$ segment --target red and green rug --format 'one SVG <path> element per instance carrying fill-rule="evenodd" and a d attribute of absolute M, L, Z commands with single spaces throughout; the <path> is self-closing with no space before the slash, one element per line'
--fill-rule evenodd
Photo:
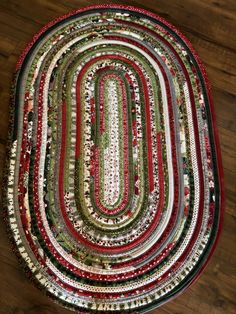
<path fill-rule="evenodd" d="M 203 65 L 190 43 L 177 29 L 158 16 L 145 10 L 127 6 L 109 5 L 99 5 L 81 9 L 54 20 L 37 33 L 19 59 L 13 88 L 8 170 L 5 183 L 5 198 L 7 219 L 16 251 L 27 273 L 46 293 L 66 307 L 76 310 L 80 313 L 144 313 L 167 302 L 185 290 L 199 275 L 206 265 L 216 245 L 222 223 L 223 208 L 222 169 L 211 92 Z"/>

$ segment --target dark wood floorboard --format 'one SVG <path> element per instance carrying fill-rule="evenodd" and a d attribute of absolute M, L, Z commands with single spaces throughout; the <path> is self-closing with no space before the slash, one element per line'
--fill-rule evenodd
<path fill-rule="evenodd" d="M 129 4 L 139 6 L 154 11 L 175 25 L 189 38 L 205 64 L 212 86 L 221 145 L 225 178 L 226 208 L 223 232 L 217 249 L 212 259 L 204 273 L 192 287 L 182 295 L 159 309 L 150 313 L 155 314 L 236 314 L 236 255 L 235 251 L 236 235 L 236 0 L 151 0 L 139 1 L 119 1 L 120 4 Z M 2 180 L 2 171 L 4 164 L 6 140 L 8 125 L 9 95 L 11 80 L 17 58 L 27 43 L 41 27 L 52 19 L 82 6 L 101 3 L 96 1 L 54 0 L 0 0 L 0 158 L 0 180 Z M 15 256 L 11 251 L 2 220 L 0 220 L 0 314 L 65 314 L 70 312 L 53 303 L 28 281 L 21 269 Z M 114 1 L 104 2 L 102 3 L 113 3 Z"/>

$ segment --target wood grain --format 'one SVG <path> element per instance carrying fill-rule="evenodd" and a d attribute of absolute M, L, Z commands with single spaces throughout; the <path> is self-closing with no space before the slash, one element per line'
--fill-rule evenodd
<path fill-rule="evenodd" d="M 180 1 L 166 0 L 147 0 L 145 2 L 139 1 L 119 1 L 120 4 L 129 4 L 149 9 L 157 13 L 175 25 L 189 38 L 205 64 L 212 86 L 223 160 L 225 179 L 226 206 L 223 232 L 217 249 L 212 259 L 204 273 L 196 283 L 182 295 L 157 310 L 150 312 L 150 314 L 199 314 L 236 314 L 236 255 L 234 251 L 236 240 L 236 39 L 235 33 L 236 25 L 236 0 L 184 0 Z M 101 3 L 96 1 L 52 0 L 0 0 L 0 71 L 1 75 L 0 88 L 0 180 L 2 180 L 8 124 L 9 96 L 11 80 L 17 58 L 27 43 L 41 27 L 52 19 L 82 6 Z M 67 314 L 71 313 L 51 301 L 32 285 L 24 275 L 15 256 L 11 250 L 2 220 L 0 220 L 0 314 L 7 314 Z"/>

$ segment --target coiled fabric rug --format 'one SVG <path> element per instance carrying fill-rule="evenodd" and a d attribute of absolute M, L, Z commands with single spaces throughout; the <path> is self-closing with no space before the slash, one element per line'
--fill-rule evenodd
<path fill-rule="evenodd" d="M 206 265 L 215 247 L 222 224 L 223 193 L 222 188 L 222 170 L 211 93 L 203 65 L 187 39 L 174 27 L 153 13 L 133 7 L 114 5 L 98 5 L 81 9 L 59 18 L 45 26 L 33 39 L 18 60 L 12 96 L 12 109 L 7 174 L 4 184 L 6 216 L 16 251 L 29 277 L 50 296 L 63 305 L 80 313 L 144 313 L 168 301 L 186 289 L 199 275 Z"/>

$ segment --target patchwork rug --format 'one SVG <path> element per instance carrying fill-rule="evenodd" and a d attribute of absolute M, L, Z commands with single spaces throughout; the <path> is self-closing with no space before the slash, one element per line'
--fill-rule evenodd
<path fill-rule="evenodd" d="M 18 60 L 12 95 L 12 109 L 7 174 L 4 183 L 6 216 L 15 249 L 28 276 L 50 296 L 63 305 L 80 313 L 144 313 L 170 300 L 185 290 L 199 275 L 206 265 L 215 247 L 222 224 L 223 195 L 222 190 L 222 169 L 211 93 L 203 65 L 190 43 L 178 30 L 160 17 L 145 10 L 127 6 L 111 5 L 98 5 L 78 10 L 57 19 L 47 25 L 35 36 Z"/>

